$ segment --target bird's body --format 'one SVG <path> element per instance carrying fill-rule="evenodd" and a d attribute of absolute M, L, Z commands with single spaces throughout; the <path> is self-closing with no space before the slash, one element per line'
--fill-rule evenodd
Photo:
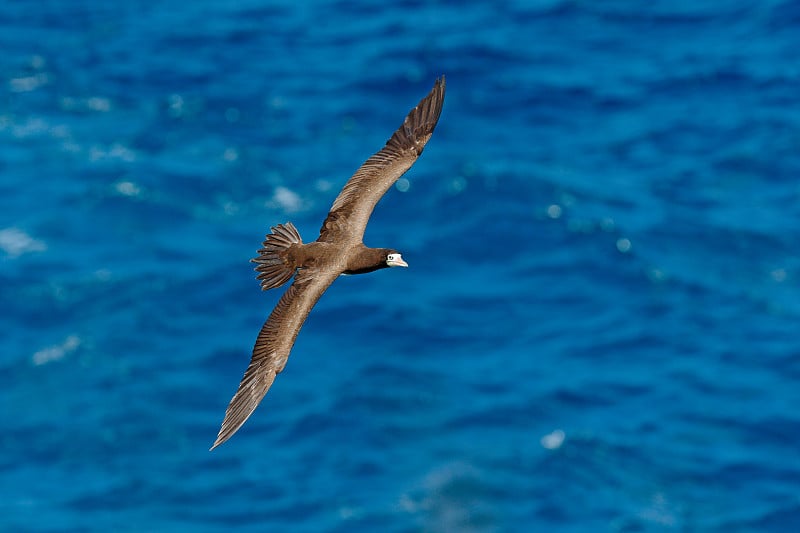
<path fill-rule="evenodd" d="M 317 300 L 338 276 L 344 274 L 362 274 L 393 266 L 408 266 L 397 251 L 385 248 L 367 248 L 362 241 L 365 229 L 375 205 L 396 180 L 410 168 L 422 152 L 438 121 L 444 97 L 445 82 L 443 77 L 437 81 L 429 94 L 409 113 L 404 122 L 382 149 L 367 160 L 350 179 L 335 200 L 315 242 L 304 244 L 295 227 L 290 223 L 273 227 L 254 261 L 263 290 L 279 287 L 293 277 L 294 281 L 285 292 L 263 326 L 256 341 L 250 363 L 236 393 L 230 403 L 212 450 L 230 438 L 253 412 L 285 365 L 300 328 Z"/>

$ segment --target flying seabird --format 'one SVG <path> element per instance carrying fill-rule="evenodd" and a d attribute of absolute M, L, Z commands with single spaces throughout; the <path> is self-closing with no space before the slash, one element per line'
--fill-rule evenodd
<path fill-rule="evenodd" d="M 321 228 L 319 237 L 315 242 L 304 244 L 297 230 L 291 222 L 273 227 L 254 260 L 262 290 L 277 288 L 294 276 L 293 281 L 267 319 L 256 340 L 250 363 L 235 394 L 231 400 L 212 450 L 230 438 L 252 414 L 271 386 L 277 374 L 283 370 L 298 333 L 312 308 L 335 279 L 341 274 L 362 274 L 389 267 L 408 267 L 398 250 L 384 248 L 367 248 L 362 241 L 367 224 L 376 204 L 387 191 L 417 160 L 431 136 L 439 118 L 445 93 L 445 80 L 443 76 L 435 82 L 431 91 L 408 115 L 383 148 L 368 159 L 348 181 L 334 202 Z"/>

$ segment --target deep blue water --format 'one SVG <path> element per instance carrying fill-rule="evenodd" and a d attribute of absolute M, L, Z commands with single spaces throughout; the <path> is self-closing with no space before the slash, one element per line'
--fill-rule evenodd
<path fill-rule="evenodd" d="M 446 1 L 352 2 L 74 2 L 5 0 L 0 12 L 0 531 L 475 531 L 800 531 L 800 38 L 800 7 L 793 1 L 714 2 L 518 1 L 501 4 Z M 256 333 L 282 291 L 260 292 L 249 262 L 269 226 L 290 220 L 312 241 L 339 188 L 364 159 L 377 150 L 441 73 L 449 86 L 441 121 L 421 160 L 375 209 L 366 244 L 398 248 L 412 267 L 340 279 L 324 295 L 301 332 L 287 367 L 252 418 L 228 443 L 209 454 L 228 402 L 247 364 Z"/>

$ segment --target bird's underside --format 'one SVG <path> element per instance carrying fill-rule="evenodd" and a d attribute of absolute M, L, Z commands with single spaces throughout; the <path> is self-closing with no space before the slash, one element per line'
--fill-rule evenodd
<path fill-rule="evenodd" d="M 295 227 L 290 223 L 273 227 L 254 261 L 263 290 L 279 287 L 294 276 L 294 280 L 285 292 L 262 327 L 255 344 L 250 363 L 228 408 L 212 450 L 230 438 L 251 415 L 285 365 L 297 335 L 310 311 L 323 293 L 339 275 L 364 273 L 390 266 L 408 266 L 396 250 L 367 248 L 361 242 L 370 216 L 376 204 L 397 179 L 410 168 L 422 152 L 439 119 L 445 92 L 445 82 L 442 76 L 432 89 L 408 115 L 383 148 L 367 160 L 348 181 L 336 199 L 320 230 L 320 236 L 315 242 L 304 244 Z"/>

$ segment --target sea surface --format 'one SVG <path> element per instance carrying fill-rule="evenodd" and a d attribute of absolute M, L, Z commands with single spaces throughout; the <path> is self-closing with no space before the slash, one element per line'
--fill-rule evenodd
<path fill-rule="evenodd" d="M 384 532 L 675 531 L 800 532 L 800 4 L 793 1 L 423 1 L 40 1 L 4 0 L 0 10 L 0 531 Z M 229 442 L 209 453 L 227 405 L 246 367 L 257 332 L 283 290 L 260 291 L 250 262 L 270 226 L 290 221 L 312 242 L 338 190 L 365 159 L 378 150 L 440 75 L 447 75 L 447 94 L 441 120 L 421 159 L 376 206 L 365 243 L 399 249 L 411 266 L 338 279 L 321 299 L 301 331 L 286 368 L 253 416 Z"/>

